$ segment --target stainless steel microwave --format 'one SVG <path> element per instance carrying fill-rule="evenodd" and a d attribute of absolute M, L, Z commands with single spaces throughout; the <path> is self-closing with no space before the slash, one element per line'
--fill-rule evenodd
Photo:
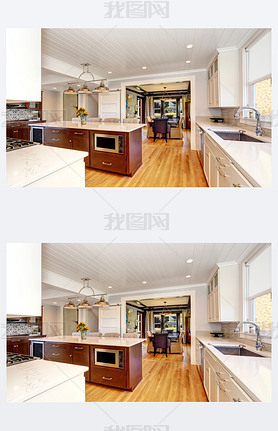
<path fill-rule="evenodd" d="M 123 350 L 103 349 L 99 348 L 95 348 L 95 365 L 99 366 L 117 368 L 123 369 Z"/>
<path fill-rule="evenodd" d="M 94 141 L 94 148 L 96 151 L 109 152 L 114 153 L 123 154 L 123 136 L 121 135 L 107 134 L 95 134 Z"/>

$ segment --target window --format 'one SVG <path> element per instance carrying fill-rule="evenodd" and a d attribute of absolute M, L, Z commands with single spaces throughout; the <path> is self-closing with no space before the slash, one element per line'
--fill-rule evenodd
<path fill-rule="evenodd" d="M 157 332 L 161 332 L 162 328 L 162 319 L 160 314 L 154 314 L 154 331 Z"/>
<path fill-rule="evenodd" d="M 164 115 L 166 116 L 170 116 L 174 118 L 178 117 L 177 116 L 177 99 L 169 99 L 164 101 L 163 112 Z"/>
<path fill-rule="evenodd" d="M 166 330 L 170 330 L 174 332 L 177 332 L 177 314 L 169 314 L 164 316 L 164 329 Z"/>
<path fill-rule="evenodd" d="M 247 316 L 249 320 L 257 323 L 260 327 L 263 334 L 270 335 L 271 330 L 272 308 L 271 279 L 271 247 L 267 246 L 261 250 L 252 258 L 246 263 L 247 277 Z M 251 333 L 255 333 L 253 327 L 251 326 L 246 330 Z"/>
<path fill-rule="evenodd" d="M 255 108 L 259 111 L 264 120 L 271 120 L 272 92 L 272 82 L 271 75 L 272 71 L 271 62 L 271 32 L 269 30 L 257 39 L 245 49 L 246 57 L 246 84 L 247 88 L 246 103 Z M 246 111 L 245 116 L 251 118 L 255 118 L 255 113 Z"/>

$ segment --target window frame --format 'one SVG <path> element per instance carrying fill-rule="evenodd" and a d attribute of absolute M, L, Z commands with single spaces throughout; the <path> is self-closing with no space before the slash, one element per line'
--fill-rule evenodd
<path fill-rule="evenodd" d="M 249 77 L 249 53 L 246 47 L 243 47 L 242 50 L 242 98 L 243 106 L 248 106 L 246 105 L 252 106 L 253 102 L 252 85 L 269 78 L 272 80 L 272 73 L 265 76 L 260 79 L 253 82 L 249 82 L 248 75 Z M 253 125 L 255 126 L 257 121 L 255 118 L 249 118 L 249 113 L 247 110 L 243 112 L 239 122 L 243 123 Z M 272 116 L 265 116 L 261 115 L 261 120 L 264 124 L 263 125 L 264 128 L 272 128 Z M 252 43 L 254 43 L 265 35 L 266 32 L 262 32 Z"/>
<path fill-rule="evenodd" d="M 248 266 L 245 260 L 242 264 L 242 287 L 243 285 L 242 294 L 243 292 L 242 298 L 243 302 L 242 307 L 242 315 L 243 321 L 253 321 L 252 300 L 256 298 L 264 295 L 270 292 L 272 298 L 272 288 L 261 292 L 257 295 L 249 296 L 248 291 L 249 282 L 248 271 Z M 248 328 L 248 324 L 245 325 L 243 325 L 241 330 L 240 335 L 245 338 L 255 339 L 257 334 L 249 333 Z M 252 255 L 248 260 L 252 260 L 264 252 L 267 248 L 271 247 L 271 244 L 266 244 L 254 251 Z M 269 342 L 272 337 L 272 331 L 265 331 L 261 330 L 261 334 L 262 338 L 265 338 L 266 342 Z"/>

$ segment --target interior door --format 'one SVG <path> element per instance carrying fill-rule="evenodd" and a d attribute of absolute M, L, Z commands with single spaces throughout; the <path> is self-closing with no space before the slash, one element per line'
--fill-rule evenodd
<path fill-rule="evenodd" d="M 121 96 L 120 92 L 113 92 L 109 93 L 99 94 L 98 105 L 98 116 L 103 119 L 108 118 L 121 118 L 121 107 L 120 98 Z"/>

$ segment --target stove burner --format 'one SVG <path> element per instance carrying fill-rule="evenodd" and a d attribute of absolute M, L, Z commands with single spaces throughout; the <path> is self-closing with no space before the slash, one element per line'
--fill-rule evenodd
<path fill-rule="evenodd" d="M 38 144 L 31 141 L 12 138 L 7 137 L 6 140 L 6 151 L 12 151 L 18 149 L 27 147 L 35 145 L 37 145 Z"/>
<path fill-rule="evenodd" d="M 6 365 L 9 366 L 21 363 L 29 362 L 30 361 L 38 359 L 32 356 L 20 354 L 11 353 L 7 353 L 7 361 Z"/>

